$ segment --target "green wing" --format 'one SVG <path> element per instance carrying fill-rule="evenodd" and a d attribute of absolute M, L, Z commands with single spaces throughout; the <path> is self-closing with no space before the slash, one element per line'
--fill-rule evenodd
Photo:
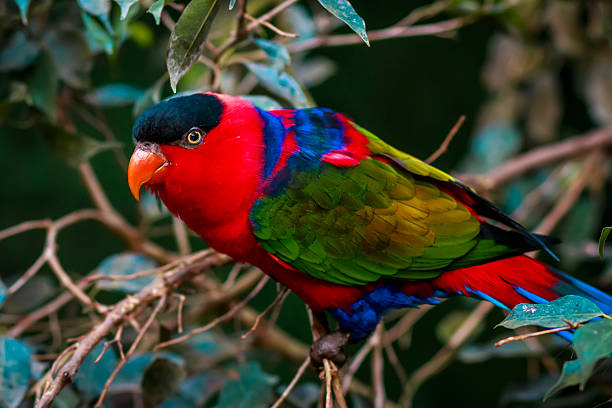
<path fill-rule="evenodd" d="M 452 181 L 452 177 L 437 169 L 389 146 L 363 129 L 357 129 L 369 138 L 372 154 L 389 156 L 402 161 L 402 170 L 374 158 L 365 159 L 355 167 L 341 168 L 325 163 L 308 170 L 294 171 L 291 181 L 277 194 L 271 194 L 256 201 L 250 215 L 255 236 L 262 247 L 293 267 L 316 278 L 345 285 L 366 284 L 382 277 L 408 279 L 424 279 L 436 277 L 457 262 L 462 267 L 469 266 L 516 251 L 491 239 L 481 239 L 482 224 L 458 201 L 427 180 Z"/>

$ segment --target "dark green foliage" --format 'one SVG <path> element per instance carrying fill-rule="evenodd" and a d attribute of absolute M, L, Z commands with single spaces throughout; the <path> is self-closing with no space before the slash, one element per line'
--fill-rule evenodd
<path fill-rule="evenodd" d="M 111 256 L 103 260 L 96 269 L 96 272 L 101 275 L 127 276 L 135 273 L 152 270 L 158 265 L 155 262 L 148 258 L 136 253 L 126 253 Z M 128 293 L 134 293 L 151 283 L 154 279 L 152 275 L 139 278 L 127 280 L 100 280 L 96 282 L 96 286 L 101 289 L 112 290 L 119 290 Z"/>
<path fill-rule="evenodd" d="M 26 345 L 19 341 L 8 337 L 0 337 L 0 406 L 8 408 L 15 408 L 19 406 L 29 387 L 30 381 L 31 370 L 30 366 L 31 362 L 31 355 L 30 351 Z"/>
<path fill-rule="evenodd" d="M 227 382 L 220 394 L 218 403 L 213 408 L 263 408 L 269 406 L 272 401 L 274 396 L 273 389 L 273 385 L 277 383 L 278 379 L 263 372 L 259 364 L 253 362 L 246 365 L 238 367 L 235 373 L 237 378 Z"/>
<path fill-rule="evenodd" d="M 101 393 L 108 378 L 113 371 L 118 361 L 115 351 L 112 347 L 107 349 L 102 357 L 95 363 L 104 349 L 104 345 L 100 342 L 87 357 L 81 366 L 74 379 L 74 384 L 83 396 L 85 400 L 91 400 L 96 397 Z"/>
<path fill-rule="evenodd" d="M 148 366 L 143 375 L 141 383 L 144 403 L 144 407 L 155 407 L 175 393 L 180 389 L 182 383 L 186 376 L 184 362 L 177 356 L 167 355 L 158 355 Z"/>
<path fill-rule="evenodd" d="M 197 59 L 202 52 L 205 44 L 206 37 L 211 25 L 218 6 L 218 0 L 194 0 L 188 4 L 178 21 L 170 37 L 169 51 L 167 61 L 167 66 L 170 78 L 172 88 L 175 92 L 177 84 L 180 79 Z"/>

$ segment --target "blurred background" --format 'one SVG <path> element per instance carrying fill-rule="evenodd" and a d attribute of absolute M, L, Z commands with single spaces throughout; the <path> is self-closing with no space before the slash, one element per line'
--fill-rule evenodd
<path fill-rule="evenodd" d="M 295 53 L 285 70 L 295 78 L 309 101 L 342 112 L 393 145 L 422 159 L 436 150 L 462 114 L 467 118 L 436 166 L 456 174 L 483 175 L 521 153 L 608 126 L 612 121 L 612 5 L 609 1 L 521 0 L 368 1 L 352 0 L 353 7 L 365 21 L 368 33 L 392 26 L 416 9 L 430 10 L 417 24 L 434 24 L 462 17 L 460 28 L 436 35 L 413 36 L 331 47 L 318 47 Z M 178 251 L 173 220 L 150 196 L 138 204 L 130 194 L 126 179 L 126 160 L 133 148 L 131 129 L 136 116 L 155 101 L 171 95 L 165 64 L 171 22 L 179 18 L 182 2 L 167 4 L 157 25 L 146 0 L 134 3 L 123 21 L 119 4 L 99 1 L 0 0 L 0 230 L 29 220 L 54 219 L 94 205 L 83 182 L 83 163 L 89 163 L 114 208 L 153 241 L 169 251 Z M 504 328 L 492 329 L 505 314 L 495 309 L 482 320 L 450 360 L 408 397 L 414 407 L 469 406 L 594 406 L 612 397 L 610 370 L 600 369 L 583 393 L 571 387 L 543 404 L 542 398 L 573 351 L 553 338 L 545 338 L 534 348 L 518 342 L 494 349 L 493 341 L 512 334 Z M 173 334 L 162 318 L 139 351 L 141 357 L 106 399 L 105 406 L 268 406 L 289 382 L 299 364 L 261 345 L 257 339 L 240 340 L 245 326 L 232 320 L 168 353 L 164 362 L 186 379 L 161 397 L 142 398 L 142 372 L 152 369 L 151 346 Z M 484 193 L 529 228 L 536 228 L 578 180 L 583 184 L 553 233 L 564 241 L 555 252 L 562 259 L 559 268 L 607 291 L 612 291 L 612 262 L 597 258 L 597 240 L 602 227 L 611 221 L 609 158 L 600 158 L 585 180 L 583 160 L 565 161 L 537 169 Z M 57 241 L 58 258 L 75 281 L 93 271 L 122 274 L 155 266 L 153 260 L 137 255 L 117 260 L 127 245 L 99 222 L 83 221 L 61 232 Z M 447 342 L 478 302 L 453 298 L 425 314 L 394 345 L 396 355 L 408 376 L 432 358 Z M 30 390 L 68 343 L 66 339 L 86 333 L 99 318 L 72 301 L 19 334 L 33 355 Z M 0 311 L 0 334 L 6 334 L 20 319 L 56 298 L 63 290 L 47 265 L 7 299 Z M 348 35 L 351 30 L 313 1 L 299 1 L 273 19 L 278 27 L 302 36 L 279 41 L 290 44 L 331 33 Z M 296 103 L 268 87 L 242 65 L 226 63 L 232 58 L 262 58 L 258 46 L 248 40 L 227 57 L 219 81 L 224 93 L 266 95 L 285 108 Z M 44 246 L 44 230 L 33 230 L 0 241 L 0 279 L 9 287 L 33 264 Z M 116 361 L 110 360 L 106 366 L 82 366 L 82 378 L 63 392 L 56 407 L 91 406 Z M 276 325 L 298 341 L 309 345 L 312 338 L 304 305 L 291 293 L 279 313 Z M 320 395 L 318 375 L 309 369 L 286 406 L 315 407 Z M 179 83 L 178 91 L 211 90 L 213 73 L 205 63 L 196 63 Z M 216 46 L 229 37 L 237 13 L 222 0 L 208 40 Z M 148 282 L 134 288 L 101 284 L 88 289 L 86 293 L 109 305 Z M 405 385 L 386 354 L 384 382 L 389 401 L 400 401 Z M 190 328 L 203 324 L 228 309 L 223 303 L 189 318 Z M 250 303 L 259 312 L 274 299 L 277 287 L 271 282 Z M 189 309 L 206 300 L 195 282 L 184 291 Z M 256 17 L 276 5 L 274 1 L 250 0 L 247 11 Z M 350 406 L 372 406 L 368 398 L 350 391 L 348 399 Z M 363 384 L 372 384 L 368 359 L 355 374 Z M 189 234 L 189 244 L 193 251 L 206 247 L 200 238 Z M 229 264 L 214 271 L 218 280 L 225 280 L 233 266 Z M 253 34 L 261 38 L 276 39 L 274 31 L 262 29 Z M 29 7 L 25 25 L 17 5 Z M 349 354 L 355 355 L 362 345 L 350 345 Z M 127 345 L 135 330 L 126 329 Z M 30 406 L 33 399 L 28 396 L 22 406 Z"/>

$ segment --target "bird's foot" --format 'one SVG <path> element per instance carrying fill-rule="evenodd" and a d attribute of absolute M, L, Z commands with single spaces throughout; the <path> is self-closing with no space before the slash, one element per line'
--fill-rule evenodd
<path fill-rule="evenodd" d="M 346 355 L 344 352 L 344 347 L 348 341 L 350 336 L 348 333 L 338 331 L 324 335 L 313 343 L 310 349 L 310 356 L 312 364 L 317 368 L 320 368 L 323 364 L 323 359 L 327 359 L 335 363 L 339 368 L 346 362 Z"/>

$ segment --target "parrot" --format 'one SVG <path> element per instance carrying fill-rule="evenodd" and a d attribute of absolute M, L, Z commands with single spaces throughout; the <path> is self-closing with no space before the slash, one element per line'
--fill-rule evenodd
<path fill-rule="evenodd" d="M 343 114 L 324 108 L 262 110 L 244 98 L 214 93 L 196 93 L 171 97 L 146 110 L 136 121 L 133 128 L 135 148 L 128 165 L 128 185 L 136 200 L 143 185 L 161 199 L 169 210 L 214 249 L 244 263 L 254 265 L 299 296 L 315 313 L 332 315 L 347 338 L 359 340 L 373 332 L 386 311 L 432 304 L 453 296 L 465 296 L 485 300 L 507 310 L 521 303 L 543 303 L 571 294 L 587 297 L 608 314 L 612 311 L 611 296 L 524 253 L 536 250 L 549 251 L 557 239 L 532 233 L 482 196 L 450 175 L 391 146 Z"/>

